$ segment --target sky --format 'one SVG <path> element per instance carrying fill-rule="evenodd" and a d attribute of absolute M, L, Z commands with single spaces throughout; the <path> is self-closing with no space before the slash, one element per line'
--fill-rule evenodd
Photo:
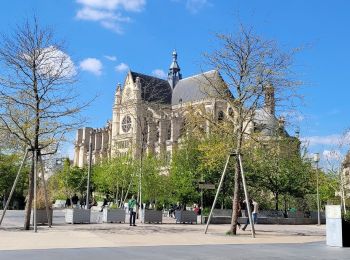
<path fill-rule="evenodd" d="M 302 48 L 301 52 L 296 55 L 293 69 L 303 83 L 299 90 L 304 99 L 298 106 L 293 125 L 288 129 L 292 136 L 299 127 L 301 139 L 306 142 L 310 153 L 320 152 L 323 161 L 347 150 L 346 146 L 340 149 L 338 144 L 346 130 L 350 127 L 349 84 L 348 80 L 350 55 L 350 20 L 348 14 L 350 7 L 350 1 L 342 0 L 325 1 L 309 0 L 282 1 L 278 0 L 125 0 L 12 0 L 2 2 L 0 13 L 0 32 L 8 33 L 17 25 L 36 14 L 41 25 L 53 27 L 57 39 L 65 41 L 66 53 L 70 56 L 79 72 L 79 80 L 76 85 L 82 100 L 86 100 L 98 93 L 98 99 L 82 113 L 89 118 L 86 126 L 103 127 L 111 117 L 114 93 L 117 83 L 122 83 L 128 69 L 146 74 L 164 77 L 171 62 L 172 49 L 177 49 L 179 63 L 184 78 L 200 72 L 204 52 L 209 52 L 218 47 L 214 33 L 236 33 L 240 23 L 254 28 L 255 32 L 265 38 L 275 40 L 285 49 Z M 73 156 L 72 144 L 64 146 L 61 153 Z M 350 136 L 346 135 L 345 140 L 350 141 Z M 71 133 L 72 140 L 76 133 Z"/>

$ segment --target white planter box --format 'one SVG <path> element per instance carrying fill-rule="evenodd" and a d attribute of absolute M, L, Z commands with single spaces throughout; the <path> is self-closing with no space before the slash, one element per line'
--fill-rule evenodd
<path fill-rule="evenodd" d="M 48 224 L 48 219 L 46 209 L 37 209 L 36 212 L 37 212 L 36 216 L 37 220 L 37 224 L 43 224 L 41 225 Z M 51 209 L 49 209 L 50 213 L 51 223 L 52 225 L 52 218 L 53 210 Z M 32 222 L 34 226 L 34 210 L 32 210 Z"/>
<path fill-rule="evenodd" d="M 124 209 L 109 209 L 105 208 L 103 211 L 103 222 L 114 223 L 125 223 L 126 213 Z"/>
<path fill-rule="evenodd" d="M 163 217 L 162 211 L 153 210 L 149 210 L 145 209 L 143 212 L 142 221 L 142 223 L 162 223 L 162 215 Z"/>
<path fill-rule="evenodd" d="M 74 224 L 77 223 L 90 223 L 90 209 L 73 208 L 71 209 L 66 209 L 65 216 L 65 222 Z"/>
<path fill-rule="evenodd" d="M 176 210 L 175 213 L 176 223 L 197 223 L 197 214 L 196 216 L 195 212 L 191 211 Z"/>

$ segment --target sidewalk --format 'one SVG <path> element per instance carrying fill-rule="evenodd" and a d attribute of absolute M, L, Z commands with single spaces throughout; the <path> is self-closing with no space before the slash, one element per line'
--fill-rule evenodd
<path fill-rule="evenodd" d="M 0 250 L 42 249 L 65 248 L 113 247 L 144 246 L 177 245 L 208 245 L 231 244 L 258 244 L 301 243 L 325 241 L 325 226 L 318 226 L 256 225 L 256 238 L 251 238 L 251 234 L 249 228 L 245 231 L 238 230 L 238 236 L 230 236 L 224 235 L 229 228 L 229 225 L 210 225 L 207 235 L 204 234 L 205 225 L 163 224 L 139 224 L 135 227 L 131 227 L 127 224 L 83 224 L 79 225 L 63 224 L 59 224 L 49 228 L 45 226 L 40 226 L 37 234 L 32 231 L 24 231 L 19 228 L 13 227 L 0 227 Z"/>

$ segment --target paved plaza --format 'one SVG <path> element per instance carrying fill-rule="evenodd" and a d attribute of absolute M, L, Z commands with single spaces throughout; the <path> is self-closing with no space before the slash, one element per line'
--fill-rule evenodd
<path fill-rule="evenodd" d="M 100 223 L 90 224 L 64 224 L 64 210 L 55 210 L 53 227 L 39 226 L 38 233 L 22 230 L 23 211 L 8 211 L 0 230 L 0 259 L 63 259 L 95 259 L 100 256 L 106 259 L 123 259 L 127 257 L 136 257 L 144 259 L 258 259 L 350 259 L 350 250 L 342 248 L 332 248 L 325 245 L 325 226 L 303 225 L 294 226 L 290 225 L 256 225 L 256 239 L 251 238 L 249 227 L 246 232 L 239 230 L 238 235 L 233 237 L 225 235 L 230 225 L 209 225 L 208 234 L 204 234 L 205 225 L 175 224 L 173 219 L 165 217 L 163 224 L 145 224 L 137 223 L 137 227 L 131 227 L 127 224 Z M 100 222 L 100 212 L 94 212 L 91 219 L 96 222 Z"/>

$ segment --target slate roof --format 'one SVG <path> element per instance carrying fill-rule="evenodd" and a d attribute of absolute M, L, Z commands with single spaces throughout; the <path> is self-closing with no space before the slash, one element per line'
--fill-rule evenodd
<path fill-rule="evenodd" d="M 151 102 L 155 102 L 163 104 L 171 104 L 172 89 L 168 81 L 151 76 L 131 71 L 130 71 L 133 81 L 136 82 L 136 78 L 139 77 L 141 82 L 141 96 L 144 101 Z"/>
<path fill-rule="evenodd" d="M 207 72 L 203 73 L 179 80 L 175 87 L 173 91 L 172 98 L 172 105 L 177 105 L 177 104 L 200 100 L 209 97 L 218 96 L 217 92 L 212 86 L 214 81 L 219 84 L 223 84 L 223 80 L 220 75 L 218 71 L 212 70 Z"/>
<path fill-rule="evenodd" d="M 137 77 L 139 77 L 141 81 L 141 97 L 148 102 L 156 102 L 162 104 L 177 105 L 181 103 L 200 101 L 206 98 L 211 97 L 218 96 L 217 90 L 212 87 L 216 82 L 219 84 L 224 84 L 224 82 L 218 71 L 214 70 L 210 71 L 179 80 L 173 91 L 168 81 L 151 76 L 135 72 L 130 72 L 135 83 Z M 260 109 L 256 111 L 253 121 L 255 122 L 255 129 L 264 135 L 269 136 L 274 136 L 279 133 L 284 135 L 289 136 L 285 129 L 281 129 L 278 124 L 278 120 L 275 116 L 268 113 L 263 109 Z"/>
<path fill-rule="evenodd" d="M 281 135 L 289 137 L 289 135 L 283 126 L 282 129 L 279 125 L 278 120 L 275 116 L 269 113 L 263 109 L 259 109 L 255 111 L 254 119 L 253 120 L 255 124 L 255 130 L 259 131 L 261 133 L 266 136 L 272 136 Z"/>

